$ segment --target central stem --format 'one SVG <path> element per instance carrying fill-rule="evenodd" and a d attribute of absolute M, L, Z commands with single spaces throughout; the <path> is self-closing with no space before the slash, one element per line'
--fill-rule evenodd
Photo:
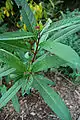
<path fill-rule="evenodd" d="M 34 55 L 32 59 L 32 63 L 35 61 L 36 55 L 38 51 L 38 49 L 40 38 L 40 33 L 38 36 L 38 39 L 36 43 L 36 49 L 34 53 Z"/>

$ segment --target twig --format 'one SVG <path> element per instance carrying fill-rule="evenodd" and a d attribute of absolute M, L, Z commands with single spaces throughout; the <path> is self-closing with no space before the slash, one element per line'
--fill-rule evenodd
<path fill-rule="evenodd" d="M 29 111 L 28 106 L 25 102 L 25 106 L 27 111 L 27 115 L 29 115 Z"/>
<path fill-rule="evenodd" d="M 9 115 L 8 113 L 4 119 L 5 120 L 6 120 Z"/>
<path fill-rule="evenodd" d="M 20 116 L 22 120 L 24 120 L 23 116 L 24 115 Z"/>
<path fill-rule="evenodd" d="M 80 100 L 80 94 L 76 89 L 75 92 L 79 97 Z"/>

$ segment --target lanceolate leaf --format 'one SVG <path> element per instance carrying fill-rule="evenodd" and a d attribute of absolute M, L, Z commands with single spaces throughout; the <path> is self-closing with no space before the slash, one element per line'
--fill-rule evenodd
<path fill-rule="evenodd" d="M 10 100 L 11 100 L 21 87 L 22 85 L 21 79 L 17 81 L 6 93 L 3 93 L 5 94 L 1 97 L 0 102 L 0 108 L 4 107 L 9 101 Z"/>
<path fill-rule="evenodd" d="M 5 64 L 2 66 L 0 66 L 0 74 L 5 71 L 11 68 L 7 65 Z"/>
<path fill-rule="evenodd" d="M 65 45 L 61 43 L 55 42 L 48 42 L 50 41 L 46 42 L 46 43 L 42 45 L 42 48 L 52 53 L 53 54 L 54 54 L 60 58 L 64 60 L 72 65 L 74 66 L 72 67 L 79 68 L 80 70 L 80 58 L 76 52 L 69 46 Z"/>
<path fill-rule="evenodd" d="M 49 18 L 45 24 L 43 29 L 40 34 L 41 35 L 46 31 L 47 31 L 50 26 L 52 22 L 53 21 Z"/>
<path fill-rule="evenodd" d="M 24 93 L 27 93 L 31 87 L 33 82 L 33 78 L 34 77 L 30 76 L 29 80 L 25 79 L 23 80 L 22 91 L 22 95 L 24 95 Z"/>
<path fill-rule="evenodd" d="M 56 31 L 69 26 L 73 26 L 72 25 L 80 23 L 80 16 L 78 16 L 71 18 L 67 18 L 56 22 L 52 23 L 50 28 L 47 30 L 46 29 L 46 33 L 48 33 Z"/>
<path fill-rule="evenodd" d="M 44 81 L 44 77 L 42 80 L 42 77 L 38 76 L 34 76 L 36 77 L 32 77 L 34 78 L 33 87 L 38 90 L 45 101 L 54 112 L 59 116 L 61 120 L 71 120 L 71 117 L 69 111 L 64 103 L 58 94 L 52 89 L 47 85 L 49 83 L 46 84 Z M 47 80 L 46 77 L 45 79 Z"/>
<path fill-rule="evenodd" d="M 55 82 L 51 80 L 46 77 L 45 77 L 42 75 L 37 75 L 37 77 L 47 85 L 55 86 L 57 84 Z"/>
<path fill-rule="evenodd" d="M 21 89 L 22 91 L 22 95 L 24 95 L 25 90 L 28 82 L 27 78 L 23 80 L 23 84 Z"/>
<path fill-rule="evenodd" d="M 42 35 L 40 39 L 40 43 L 46 41 L 49 35 L 50 34 L 45 34 L 43 35 Z"/>
<path fill-rule="evenodd" d="M 52 41 L 60 41 L 64 39 L 66 39 L 64 38 L 75 33 L 79 31 L 80 29 L 80 24 L 76 24 L 78 25 L 75 25 L 68 27 L 64 29 L 62 29 L 54 33 L 54 35 L 53 35 L 47 40 Z"/>
<path fill-rule="evenodd" d="M 0 35 L 0 41 L 7 40 L 20 40 L 30 38 L 36 36 L 34 34 L 30 32 L 21 31 L 18 31 L 14 32 L 8 32 L 1 34 Z"/>
<path fill-rule="evenodd" d="M 20 104 L 19 104 L 17 95 L 14 95 L 13 99 L 12 97 L 12 102 L 14 107 L 16 111 L 16 112 L 20 112 Z"/>
<path fill-rule="evenodd" d="M 21 50 L 27 52 L 25 51 L 29 50 L 30 46 L 29 48 L 29 45 L 26 45 L 24 41 L 18 41 L 18 40 L 14 42 L 14 40 L 10 41 L 7 41 L 3 40 L 5 41 L 0 41 L 0 49 L 4 49 L 11 52 L 18 50 Z"/>
<path fill-rule="evenodd" d="M 35 28 L 36 24 L 36 21 L 34 16 L 33 13 L 28 5 L 28 4 L 26 0 L 14 0 L 16 3 L 19 9 L 20 6 L 21 8 L 20 12 L 21 10 L 22 21 L 26 24 L 28 31 L 33 32 Z"/>
<path fill-rule="evenodd" d="M 15 68 L 17 68 L 15 69 L 19 72 L 22 72 L 26 71 L 26 67 L 25 66 L 17 57 L 9 52 L 2 49 L 0 49 L 0 59 L 10 66 L 10 67 Z"/>
<path fill-rule="evenodd" d="M 14 68 L 10 68 L 8 65 L 4 64 L 2 68 L 0 65 L 0 78 L 2 78 L 4 76 L 6 76 L 16 71 L 16 69 Z M 0 79 L 1 80 L 3 79 Z"/>
<path fill-rule="evenodd" d="M 0 91 L 2 96 L 6 93 L 7 89 L 5 85 L 3 85 L 1 89 L 1 91 Z"/>
<path fill-rule="evenodd" d="M 35 72 L 42 71 L 43 70 L 47 70 L 47 69 L 52 67 L 56 68 L 66 63 L 67 62 L 61 59 L 55 55 L 52 55 L 46 54 L 44 55 L 43 55 L 36 60 L 33 64 L 32 71 Z"/>
<path fill-rule="evenodd" d="M 33 82 L 33 78 L 32 75 L 31 75 L 27 83 L 27 85 L 25 89 L 26 93 L 31 87 Z"/>
<path fill-rule="evenodd" d="M 10 68 L 6 70 L 1 73 L 0 71 L 0 78 L 4 76 L 6 76 L 15 71 L 17 69 L 13 68 Z"/>

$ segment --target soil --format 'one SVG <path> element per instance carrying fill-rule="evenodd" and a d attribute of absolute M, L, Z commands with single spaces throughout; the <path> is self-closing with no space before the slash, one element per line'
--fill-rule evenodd
<path fill-rule="evenodd" d="M 46 105 L 44 101 L 40 96 L 38 92 L 34 92 L 34 91 L 29 95 L 27 96 L 22 98 L 20 95 L 19 100 L 21 107 L 21 112 L 19 113 L 15 112 L 15 111 L 12 105 L 11 100 L 7 105 L 7 106 L 3 108 L 0 112 L 0 120 L 61 120 L 54 114 L 56 113 L 52 112 L 50 108 Z M 53 74 L 55 73 L 48 73 L 46 74 L 48 78 L 50 78 L 54 81 L 56 81 L 56 86 L 52 88 L 55 89 L 58 93 L 61 97 L 62 97 L 70 111 L 72 118 L 72 120 L 79 120 L 80 114 L 80 86 L 75 87 L 75 85 L 68 79 L 61 74 L 59 73 Z"/>

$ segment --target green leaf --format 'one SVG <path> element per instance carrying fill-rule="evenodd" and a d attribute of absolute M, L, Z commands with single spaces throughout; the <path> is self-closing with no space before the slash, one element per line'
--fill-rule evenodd
<path fill-rule="evenodd" d="M 2 49 L 0 49 L 0 59 L 10 66 L 10 67 L 15 68 L 17 68 L 15 69 L 19 72 L 25 72 L 26 70 L 26 68 L 24 64 L 14 55 L 9 52 Z"/>
<path fill-rule="evenodd" d="M 25 52 L 29 50 L 30 46 L 29 48 L 29 45 L 26 45 L 24 41 L 21 41 L 21 42 L 17 40 L 17 41 L 14 42 L 13 40 L 11 41 L 3 41 L 1 42 L 0 40 L 0 49 L 4 49 L 11 52 L 15 51 L 20 50 Z"/>
<path fill-rule="evenodd" d="M 47 70 L 47 69 L 52 67 L 56 68 L 66 63 L 65 61 L 54 55 L 44 54 L 46 55 L 43 55 L 36 60 L 33 64 L 32 69 L 33 72 L 38 72 L 43 70 Z"/>
<path fill-rule="evenodd" d="M 62 20 L 52 23 L 49 29 L 47 31 L 46 29 L 46 33 L 50 33 L 61 29 L 67 27 L 72 26 L 72 25 L 80 23 L 80 16 L 75 16 L 77 17 L 67 18 L 66 18 Z"/>
<path fill-rule="evenodd" d="M 8 77 L 10 78 L 6 81 L 10 81 L 11 80 L 15 81 L 19 80 L 22 76 L 22 74 L 17 73 L 19 74 L 13 73 L 11 73 Z"/>
<path fill-rule="evenodd" d="M 24 96 L 24 94 L 27 84 L 28 80 L 26 79 L 24 79 L 23 82 L 22 89 L 21 87 L 22 92 L 22 96 Z"/>
<path fill-rule="evenodd" d="M 34 76 L 33 79 L 34 77 L 33 87 L 39 91 L 44 100 L 53 111 L 59 116 L 61 120 L 72 120 L 68 109 L 58 94 L 51 88 L 45 83 L 44 78 L 42 80 L 42 77 L 38 76 Z"/>
<path fill-rule="evenodd" d="M 14 68 L 10 68 L 6 70 L 1 73 L 0 72 L 0 77 L 6 76 L 15 71 L 17 69 Z"/>
<path fill-rule="evenodd" d="M 50 26 L 52 22 L 53 21 L 49 18 L 46 22 L 43 29 L 40 34 L 41 35 L 46 31 L 47 31 Z"/>
<path fill-rule="evenodd" d="M 46 77 L 45 77 L 42 75 L 37 75 L 38 79 L 39 78 L 47 85 L 55 86 L 57 84 L 55 82 L 51 80 Z"/>
<path fill-rule="evenodd" d="M 61 43 L 55 42 L 48 42 L 50 41 L 46 42 L 46 43 L 42 45 L 42 48 L 52 53 L 53 54 L 54 54 L 63 60 L 67 61 L 66 62 L 71 64 L 71 67 L 73 64 L 73 67 L 78 68 L 80 69 L 80 58 L 76 52 L 69 46 L 65 45 Z"/>
<path fill-rule="evenodd" d="M 7 65 L 5 63 L 2 67 L 0 64 L 0 74 L 9 69 L 11 68 Z"/>
<path fill-rule="evenodd" d="M 41 43 L 47 40 L 48 36 L 50 35 L 48 34 L 43 34 L 40 39 L 40 43 Z"/>
<path fill-rule="evenodd" d="M 0 35 L 0 41 L 7 40 L 20 40 L 34 37 L 35 35 L 34 34 L 30 32 L 21 31 L 18 31 L 14 32 L 8 32 L 1 34 Z"/>
<path fill-rule="evenodd" d="M 25 91 L 27 92 L 30 88 L 31 87 L 33 82 L 33 78 L 32 75 L 31 75 L 27 83 L 27 85 Z"/>
<path fill-rule="evenodd" d="M 2 96 L 6 93 L 7 89 L 5 85 L 3 85 L 1 89 L 1 91 L 0 91 Z"/>
<path fill-rule="evenodd" d="M 0 108 L 4 107 L 14 96 L 18 91 L 21 87 L 22 86 L 22 82 L 21 79 L 17 81 L 6 93 L 3 93 L 5 94 L 1 97 L 0 102 Z"/>
<path fill-rule="evenodd" d="M 13 44 L 10 44 L 6 42 L 0 42 L 0 49 L 4 49 L 10 52 L 16 51 L 17 49 L 26 50 L 23 48 L 21 48 Z"/>
<path fill-rule="evenodd" d="M 19 104 L 17 95 L 14 95 L 13 99 L 12 97 L 12 102 L 14 107 L 16 111 L 16 112 L 20 112 L 20 104 Z"/>
<path fill-rule="evenodd" d="M 28 81 L 27 79 L 23 81 L 22 90 L 22 95 L 24 95 L 24 93 L 28 91 L 31 87 L 33 82 L 33 77 L 31 75 Z"/>
<path fill-rule="evenodd" d="M 28 31 L 33 32 L 34 32 L 34 31 L 36 24 L 36 20 L 33 14 L 33 13 L 30 8 L 26 0 L 14 0 L 16 3 L 19 9 L 20 6 L 21 8 L 21 10 L 20 10 L 22 18 L 22 21 L 26 24 Z"/>
<path fill-rule="evenodd" d="M 66 39 L 64 38 L 75 33 L 79 31 L 80 29 L 80 24 L 76 24 L 78 25 L 74 25 L 66 28 L 65 29 L 61 29 L 61 30 L 56 32 L 48 39 L 46 40 L 53 41 L 60 41 L 64 39 Z M 45 35 L 45 34 L 44 33 L 44 35 Z"/>

